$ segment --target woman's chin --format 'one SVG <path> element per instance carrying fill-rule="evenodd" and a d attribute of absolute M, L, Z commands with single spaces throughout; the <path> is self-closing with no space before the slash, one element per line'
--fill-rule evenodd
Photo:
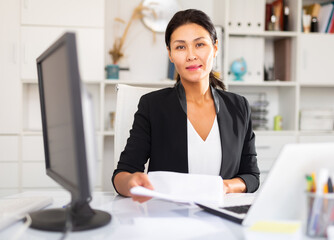
<path fill-rule="evenodd" d="M 193 76 L 181 78 L 183 79 L 183 81 L 190 83 L 198 83 L 202 82 L 206 80 L 207 80 L 209 79 L 204 76 L 199 75 L 197 76 Z"/>

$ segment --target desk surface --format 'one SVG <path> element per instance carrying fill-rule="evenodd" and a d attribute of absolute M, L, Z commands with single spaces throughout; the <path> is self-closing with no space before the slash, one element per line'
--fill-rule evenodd
<path fill-rule="evenodd" d="M 238 239 L 248 239 L 246 228 L 210 214 L 197 207 L 169 202 L 153 199 L 145 203 L 141 204 L 134 202 L 129 198 L 124 198 L 111 193 L 98 192 L 93 194 L 93 200 L 91 204 L 92 208 L 103 210 L 112 214 L 112 221 L 107 225 L 99 229 L 70 233 L 67 239 L 161 239 L 227 239 L 231 240 Z M 61 233 L 48 232 L 31 229 L 23 229 L 23 222 L 17 222 L 0 233 L 0 239 L 13 239 L 22 229 L 24 232 L 19 239 L 45 239 L 52 240 L 61 238 Z M 53 196 L 54 202 L 50 208 L 60 207 L 65 205 L 69 202 L 70 198 L 69 194 L 63 191 L 57 192 L 25 192 L 20 194 L 9 196 L 11 197 L 38 196 Z"/>

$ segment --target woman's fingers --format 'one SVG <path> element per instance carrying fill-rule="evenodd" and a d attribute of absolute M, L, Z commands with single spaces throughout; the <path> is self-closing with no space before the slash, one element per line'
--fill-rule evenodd
<path fill-rule="evenodd" d="M 138 201 L 136 202 L 142 203 L 147 201 L 153 198 L 149 197 L 146 197 L 142 196 L 132 195 L 133 202 L 134 201 Z"/>
<path fill-rule="evenodd" d="M 139 172 L 133 174 L 129 182 L 129 191 L 132 187 L 141 186 L 152 190 L 154 189 L 147 175 L 148 174 L 140 173 Z M 133 200 L 133 201 L 137 201 L 141 203 L 145 202 L 151 199 L 151 197 L 140 196 L 136 195 L 130 194 Z"/>

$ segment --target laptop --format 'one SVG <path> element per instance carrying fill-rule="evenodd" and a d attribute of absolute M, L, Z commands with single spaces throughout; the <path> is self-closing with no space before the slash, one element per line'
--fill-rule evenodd
<path fill-rule="evenodd" d="M 330 143 L 289 144 L 283 147 L 280 154 L 256 196 L 253 202 L 246 213 L 235 213 L 232 209 L 204 203 L 195 203 L 206 211 L 226 219 L 245 226 L 251 226 L 258 221 L 275 220 L 299 220 L 302 218 L 306 208 L 305 204 L 306 202 L 305 198 L 306 182 L 305 175 L 313 172 L 317 172 L 322 168 L 327 168 L 330 172 L 334 173 L 334 142 Z"/>

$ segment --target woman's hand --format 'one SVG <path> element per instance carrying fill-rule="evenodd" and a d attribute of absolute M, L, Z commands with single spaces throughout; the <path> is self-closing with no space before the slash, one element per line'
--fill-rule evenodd
<path fill-rule="evenodd" d="M 133 201 L 137 201 L 141 203 L 142 203 L 151 199 L 151 197 L 146 197 L 142 196 L 134 195 L 130 193 L 130 189 L 137 186 L 141 186 L 152 190 L 154 189 L 152 185 L 149 180 L 148 175 L 144 173 L 138 172 L 132 174 L 127 172 L 120 172 L 115 176 L 114 183 L 116 188 L 119 193 L 125 196 L 132 197 Z"/>
<path fill-rule="evenodd" d="M 224 190 L 224 194 L 229 193 L 242 193 L 246 192 L 246 185 L 244 181 L 240 178 L 232 178 L 234 179 L 229 179 L 223 180 L 224 187 L 223 192 Z"/>
<path fill-rule="evenodd" d="M 128 188 L 130 192 L 130 189 L 137 186 L 141 186 L 152 190 L 154 189 L 150 182 L 147 174 L 139 172 L 135 172 L 137 173 L 132 174 L 128 182 Z M 151 199 L 151 197 L 146 197 L 142 196 L 134 195 L 130 193 L 131 198 L 132 196 L 133 201 L 137 201 L 141 203 L 142 203 Z"/>

